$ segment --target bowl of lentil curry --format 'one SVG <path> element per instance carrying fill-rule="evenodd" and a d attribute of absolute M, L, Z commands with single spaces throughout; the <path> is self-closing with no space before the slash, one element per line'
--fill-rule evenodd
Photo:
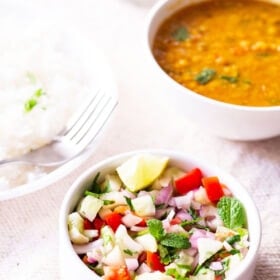
<path fill-rule="evenodd" d="M 153 7 L 148 20 L 147 37 L 148 47 L 157 72 L 166 84 L 166 90 L 171 98 L 175 100 L 187 115 L 196 122 L 219 136 L 235 140 L 255 140 L 269 138 L 280 134 L 280 127 L 278 120 L 280 116 L 280 1 L 232 0 L 211 0 L 207 1 L 189 0 L 163 0 Z"/>

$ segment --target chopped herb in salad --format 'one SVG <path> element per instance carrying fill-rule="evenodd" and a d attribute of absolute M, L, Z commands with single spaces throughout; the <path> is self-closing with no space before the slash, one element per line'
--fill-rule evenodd
<path fill-rule="evenodd" d="M 197 167 L 190 170 L 183 170 L 169 163 L 168 158 L 143 154 L 129 159 L 115 170 L 108 174 L 97 173 L 91 185 L 85 192 L 74 211 L 68 217 L 68 224 L 69 236 L 75 250 L 85 265 L 103 279 L 108 280 L 147 280 L 160 279 L 173 280 L 226 279 L 233 268 L 244 259 L 249 247 L 249 237 L 246 225 L 246 215 L 242 203 L 232 195 L 229 189 L 215 176 L 208 177 L 203 175 L 203 171 Z"/>

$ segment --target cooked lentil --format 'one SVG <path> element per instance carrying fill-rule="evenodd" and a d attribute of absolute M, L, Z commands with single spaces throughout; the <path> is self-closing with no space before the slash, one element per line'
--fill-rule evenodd
<path fill-rule="evenodd" d="M 168 75 L 184 86 L 200 94 L 223 102 L 241 105 L 258 106 L 271 106 L 280 105 L 280 5 L 265 2 L 244 0 L 211 0 L 186 7 L 173 15 L 162 24 L 155 37 L 153 48 L 154 55 L 159 64 Z"/>

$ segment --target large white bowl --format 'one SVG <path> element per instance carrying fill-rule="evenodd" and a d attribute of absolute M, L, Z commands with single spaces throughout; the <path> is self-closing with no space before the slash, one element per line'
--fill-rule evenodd
<path fill-rule="evenodd" d="M 202 0 L 161 0 L 151 10 L 147 20 L 146 33 L 146 39 L 145 44 L 148 51 L 148 55 L 157 78 L 165 86 L 166 90 L 162 94 L 167 94 L 172 103 L 179 108 L 179 110 L 195 123 L 214 134 L 222 137 L 234 140 L 256 140 L 274 137 L 280 134 L 280 106 L 262 107 L 242 106 L 229 104 L 214 100 L 195 93 L 176 82 L 164 72 L 155 59 L 152 52 L 152 47 L 155 35 L 158 29 L 165 19 L 184 7 L 197 3 L 202 2 Z M 275 0 L 271 2 L 280 4 L 280 0 Z"/>
<path fill-rule="evenodd" d="M 80 176 L 73 184 L 65 196 L 60 210 L 59 225 L 60 249 L 60 258 L 61 280 L 74 280 L 81 279 L 86 280 L 101 279 L 90 270 L 80 259 L 73 249 L 68 233 L 67 222 L 67 216 L 72 212 L 85 191 L 97 173 L 105 174 L 116 169 L 122 163 L 133 155 L 143 152 L 153 153 L 151 154 L 168 156 L 170 159 L 170 164 L 175 165 L 183 169 L 188 170 L 197 167 L 201 168 L 204 175 L 209 176 L 218 176 L 221 182 L 225 183 L 232 192 L 234 196 L 238 198 L 243 204 L 247 213 L 248 227 L 250 238 L 250 247 L 248 253 L 230 280 L 249 280 L 253 278 L 256 262 L 258 249 L 260 244 L 261 236 L 261 225 L 258 211 L 252 199 L 245 189 L 230 175 L 215 167 L 211 164 L 203 162 L 192 157 L 176 151 L 158 150 L 148 150 L 143 151 L 135 151 L 128 153 L 118 155 L 107 159 L 95 165 Z"/>

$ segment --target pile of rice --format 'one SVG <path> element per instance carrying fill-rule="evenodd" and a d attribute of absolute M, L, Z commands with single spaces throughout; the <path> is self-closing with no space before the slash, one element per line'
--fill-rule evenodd
<path fill-rule="evenodd" d="M 55 135 L 61 131 L 77 107 L 90 92 L 89 83 L 89 77 L 86 73 L 83 62 L 76 49 L 72 47 L 69 38 L 65 38 L 64 34 L 46 27 L 35 30 L 34 28 L 22 30 L 15 35 L 13 32 L 5 34 L 5 40 L 2 35 L 0 43 L 0 110 L 1 114 L 0 123 L 0 160 L 21 155 L 44 145 L 53 139 Z M 42 175 L 45 171 L 37 167 L 33 169 L 13 166 L 0 167 L 0 191 L 15 186 L 25 183 Z"/>

